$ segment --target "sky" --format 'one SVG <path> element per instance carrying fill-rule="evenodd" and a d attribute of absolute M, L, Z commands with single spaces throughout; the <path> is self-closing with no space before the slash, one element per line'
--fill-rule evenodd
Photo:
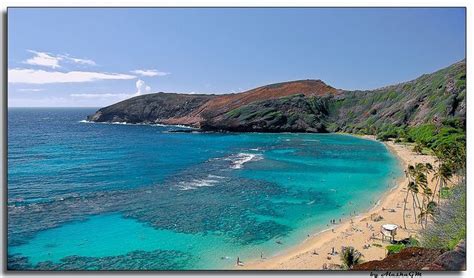
<path fill-rule="evenodd" d="M 460 8 L 219 8 L 8 8 L 8 107 L 102 107 L 136 95 L 159 92 L 222 94 L 239 92 L 268 84 L 299 79 L 320 79 L 329 85 L 341 89 L 372 89 L 413 79 L 423 74 L 433 72 L 465 58 L 465 10 Z"/>

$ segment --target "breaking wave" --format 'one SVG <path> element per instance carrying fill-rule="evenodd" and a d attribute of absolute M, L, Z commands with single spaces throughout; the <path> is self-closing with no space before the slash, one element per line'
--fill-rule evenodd
<path fill-rule="evenodd" d="M 99 124 L 119 125 L 134 125 L 132 126 L 141 125 L 149 126 L 168 127 L 177 127 L 187 129 L 195 129 L 194 127 L 183 125 L 176 124 L 174 125 L 170 125 L 155 123 L 138 123 L 118 122 L 97 122 L 85 120 L 82 120 L 78 122 L 80 123 Z"/>
<path fill-rule="evenodd" d="M 231 161 L 231 165 L 230 168 L 235 169 L 241 169 L 245 163 L 252 161 L 256 161 L 264 159 L 262 154 L 244 153 L 239 153 L 237 154 L 232 156 L 226 159 Z"/>
<path fill-rule="evenodd" d="M 208 178 L 200 179 L 193 179 L 189 181 L 184 181 L 178 182 L 177 187 L 181 190 L 192 190 L 197 189 L 200 187 L 212 187 L 216 185 L 221 181 L 219 180 L 225 179 L 224 177 L 210 174 L 206 177 Z"/>

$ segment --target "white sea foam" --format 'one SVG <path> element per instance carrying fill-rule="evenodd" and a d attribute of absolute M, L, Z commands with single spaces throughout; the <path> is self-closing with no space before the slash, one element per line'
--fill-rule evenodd
<path fill-rule="evenodd" d="M 141 124 L 144 125 L 156 126 L 163 127 L 176 127 L 188 129 L 197 129 L 195 128 L 190 126 L 175 124 L 170 125 L 164 124 L 155 123 L 153 124 Z"/>
<path fill-rule="evenodd" d="M 212 187 L 216 185 L 220 182 L 220 180 L 224 179 L 225 177 L 210 174 L 206 177 L 208 178 L 198 179 L 193 179 L 189 181 L 182 181 L 177 184 L 177 187 L 181 190 L 192 190 L 197 189 L 200 187 Z"/>
<path fill-rule="evenodd" d="M 262 154 L 244 153 L 239 153 L 236 155 L 230 156 L 227 160 L 231 160 L 231 164 L 230 168 L 235 169 L 241 169 L 245 163 L 252 161 L 257 161 L 263 159 L 263 155 Z"/>
<path fill-rule="evenodd" d="M 119 125 L 130 125 L 134 126 L 139 125 L 153 126 L 164 127 L 176 127 L 188 129 L 194 129 L 196 128 L 192 127 L 184 125 L 177 125 L 179 124 L 174 125 L 170 125 L 155 123 L 138 123 L 118 122 L 97 122 L 85 120 L 81 120 L 80 123 L 100 124 Z"/>
<path fill-rule="evenodd" d="M 208 177 L 214 179 L 224 179 L 225 177 L 220 176 L 216 175 L 209 174 Z"/>

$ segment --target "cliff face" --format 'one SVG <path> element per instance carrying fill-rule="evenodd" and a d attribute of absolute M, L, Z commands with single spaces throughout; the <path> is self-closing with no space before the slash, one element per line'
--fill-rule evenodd
<path fill-rule="evenodd" d="M 327 102 L 320 98 L 313 96 L 307 97 L 303 93 L 280 98 L 251 103 L 231 110 L 215 117 L 207 117 L 201 124 L 201 128 L 207 130 L 249 131 L 266 132 L 326 132 Z"/>
<path fill-rule="evenodd" d="M 199 109 L 202 105 L 214 97 L 213 95 L 192 95 L 164 93 L 157 93 L 155 94 L 150 94 L 134 97 L 100 109 L 94 114 L 87 117 L 88 121 L 101 122 L 116 122 L 139 123 L 154 123 L 173 124 L 196 125 L 203 120 L 200 116 Z"/>
<path fill-rule="evenodd" d="M 159 93 L 135 97 L 101 109 L 92 115 L 87 120 L 101 122 L 159 123 L 168 124 L 184 124 L 210 130 L 277 132 L 316 132 L 337 131 L 373 133 L 386 125 L 414 125 L 431 122 L 438 123 L 447 117 L 455 117 L 464 120 L 466 112 L 466 66 L 464 60 L 432 74 L 426 74 L 414 80 L 374 90 L 362 91 L 345 91 L 336 89 L 319 80 L 304 80 L 274 84 L 261 87 L 243 93 L 222 95 L 195 95 Z"/>

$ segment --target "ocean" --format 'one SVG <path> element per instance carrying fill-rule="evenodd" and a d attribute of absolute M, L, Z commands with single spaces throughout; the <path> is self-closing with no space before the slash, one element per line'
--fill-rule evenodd
<path fill-rule="evenodd" d="M 169 126 L 87 123 L 84 118 L 97 110 L 92 108 L 8 108 L 8 269 L 72 270 L 209 270 L 232 269 L 238 257 L 244 262 L 275 255 L 303 241 L 309 234 L 326 229 L 331 219 L 348 219 L 351 214 L 364 212 L 375 204 L 403 173 L 399 161 L 379 142 L 342 134 L 262 133 L 201 133 L 185 127 Z"/>

